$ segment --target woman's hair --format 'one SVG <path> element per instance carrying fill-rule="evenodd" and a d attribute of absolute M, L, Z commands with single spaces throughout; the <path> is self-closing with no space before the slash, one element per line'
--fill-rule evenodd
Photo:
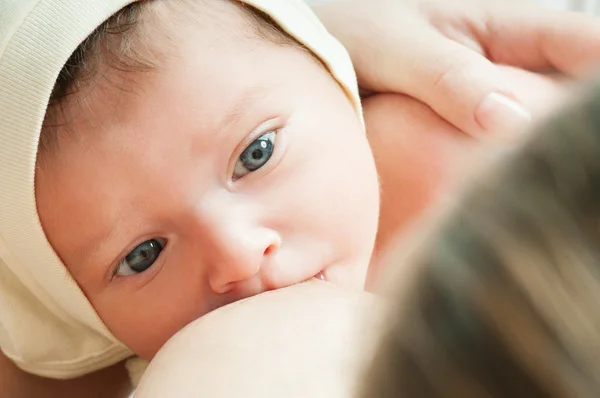
<path fill-rule="evenodd" d="M 163 5 L 172 9 L 181 9 L 186 16 L 198 11 L 208 13 L 214 11 L 216 2 L 230 2 L 236 5 L 246 18 L 251 36 L 277 45 L 288 46 L 295 46 L 311 54 L 306 48 L 287 33 L 268 15 L 261 11 L 245 4 L 238 0 L 141 0 L 124 7 L 93 31 L 78 47 L 72 54 L 60 72 L 51 95 L 39 143 L 39 154 L 42 155 L 55 149 L 58 139 L 59 127 L 64 127 L 65 119 L 63 111 L 65 103 L 71 98 L 78 95 L 96 79 L 101 78 L 100 67 L 105 66 L 126 72 L 147 71 L 158 67 L 158 60 L 165 55 L 158 52 L 155 45 L 157 26 L 166 27 L 183 22 L 179 20 L 162 20 L 152 8 L 153 5 Z M 144 25 L 148 25 L 151 20 L 153 24 L 149 29 L 144 29 Z M 166 28 L 159 32 L 166 35 Z"/>
<path fill-rule="evenodd" d="M 541 398 L 600 397 L 600 86 L 596 86 L 584 100 L 564 109 L 540 127 L 526 144 L 505 158 L 474 183 L 425 243 L 410 266 L 416 268 L 408 290 L 399 294 L 390 324 L 368 373 L 362 396 L 372 398 L 400 397 L 405 398 Z"/>

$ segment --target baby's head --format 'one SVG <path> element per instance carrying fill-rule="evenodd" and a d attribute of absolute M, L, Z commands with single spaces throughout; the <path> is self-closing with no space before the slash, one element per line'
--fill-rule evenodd
<path fill-rule="evenodd" d="M 369 375 L 363 397 L 488 397 L 535 398 L 597 397 L 600 393 L 599 357 L 600 353 L 600 168 L 600 85 L 591 96 L 561 112 L 539 128 L 533 139 L 515 153 L 511 154 L 473 186 L 425 244 L 414 253 L 415 278 L 401 283 L 408 289 L 398 293 L 398 305 Z"/>
<path fill-rule="evenodd" d="M 304 28 L 293 23 L 319 23 L 305 15 L 301 22 L 293 21 L 293 11 L 307 12 L 288 2 L 253 1 L 249 3 L 281 10 L 279 19 L 291 19 L 287 33 L 268 15 L 237 1 L 155 0 L 129 4 L 93 32 L 72 55 L 58 76 L 43 123 L 35 172 L 35 200 L 45 236 L 113 336 L 141 356 L 149 359 L 178 329 L 215 308 L 252 295 L 304 281 L 318 275 L 336 283 L 362 287 L 375 238 L 378 212 L 378 187 L 374 163 L 361 121 L 355 89 L 330 73 L 332 60 L 316 55 L 294 38 Z"/>

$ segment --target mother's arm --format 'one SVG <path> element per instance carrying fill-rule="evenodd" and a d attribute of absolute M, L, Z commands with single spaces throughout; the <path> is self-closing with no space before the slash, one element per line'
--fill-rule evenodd
<path fill-rule="evenodd" d="M 373 332 L 380 329 L 377 325 L 383 304 L 377 297 L 361 291 L 349 291 L 318 280 L 264 294 L 224 307 L 193 323 L 170 340 L 154 359 L 142 379 L 135 398 L 209 396 L 213 398 L 281 398 L 347 398 L 353 395 L 363 362 L 370 357 Z"/>

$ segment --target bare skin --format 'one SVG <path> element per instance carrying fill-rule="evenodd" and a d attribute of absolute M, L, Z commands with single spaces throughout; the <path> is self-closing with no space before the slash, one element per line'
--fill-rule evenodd
<path fill-rule="evenodd" d="M 11 397 L 38 397 L 43 390 L 43 396 L 58 396 L 62 397 L 97 396 L 120 396 L 123 388 L 127 389 L 129 384 L 122 365 L 117 365 L 104 371 L 80 379 L 65 381 L 53 381 L 35 377 L 24 373 L 12 365 L 0 352 L 0 395 Z M 445 125 L 442 119 L 438 118 L 427 106 L 415 101 L 411 101 L 413 110 L 423 116 L 429 115 L 433 116 L 433 124 L 444 128 L 440 131 L 448 133 L 447 139 L 449 147 L 462 146 L 462 141 L 467 145 L 471 145 L 455 130 Z M 384 245 L 388 238 L 396 229 L 395 224 L 401 229 L 401 224 L 396 224 L 390 219 L 381 225 L 380 235 L 380 246 Z M 400 122 L 410 126 L 410 120 L 400 118 L 401 114 L 395 112 L 393 106 L 386 111 L 384 106 L 380 109 L 385 113 L 391 114 L 390 124 Z M 375 131 L 375 127 L 386 126 L 383 122 L 379 125 L 374 127 L 374 117 L 370 117 L 370 112 L 366 111 L 367 120 L 370 126 L 370 131 Z M 405 106 L 409 98 L 397 97 L 391 101 Z M 425 185 L 421 191 L 424 196 L 431 195 L 430 186 Z M 397 202 L 390 196 L 387 207 Z M 421 205 L 416 201 L 414 205 L 418 212 Z M 404 220 L 407 214 L 397 216 L 400 220 Z M 374 108 L 371 103 L 367 103 L 367 109 Z M 411 210 L 410 205 L 405 208 Z M 427 144 L 426 141 L 419 144 Z"/>
<path fill-rule="evenodd" d="M 449 194 L 456 183 L 466 176 L 471 160 L 477 156 L 478 142 L 461 132 L 435 114 L 429 107 L 418 101 L 402 95 L 387 94 L 374 96 L 364 102 L 369 139 L 373 150 L 384 191 L 377 247 L 379 252 L 385 251 L 392 238 L 399 233 L 431 204 Z M 5 396 L 38 397 L 43 390 L 46 397 L 90 396 L 92 390 L 99 397 L 126 397 L 131 387 L 122 363 L 112 367 L 85 377 L 66 381 L 49 380 L 24 373 L 13 365 L 10 361 L 0 354 L 0 390 Z M 555 94 L 556 86 L 550 81 L 536 77 L 529 82 L 535 86 L 536 90 L 524 90 L 526 94 L 535 91 L 539 96 L 526 98 L 533 105 L 539 106 L 540 99 L 549 93 Z M 525 72 L 510 72 L 514 78 L 533 77 Z M 369 285 L 373 285 L 377 273 L 371 272 Z M 403 158 L 402 167 L 398 167 L 398 158 Z"/>
<path fill-rule="evenodd" d="M 136 398 L 148 398 L 172 396 L 183 397 L 209 396 L 213 398 L 245 397 L 250 398 L 285 397 L 290 398 L 345 398 L 353 396 L 364 362 L 370 355 L 369 343 L 375 341 L 375 331 L 382 330 L 378 324 L 385 304 L 370 294 L 319 281 L 313 281 L 260 295 L 222 308 L 191 324 L 171 339 L 152 362 L 136 392 Z M 359 346 L 363 349 L 347 349 Z"/>
<path fill-rule="evenodd" d="M 214 398 L 247 397 L 310 397 L 345 398 L 353 395 L 356 383 L 360 383 L 360 371 L 371 353 L 369 344 L 376 335 L 365 333 L 381 330 L 378 317 L 367 318 L 367 314 L 378 308 L 370 294 L 350 291 L 317 282 L 282 289 L 222 308 L 193 323 L 172 338 L 153 360 L 136 392 L 137 397 L 148 398 L 164 396 L 168 394 L 185 397 L 209 394 Z M 405 96 L 391 94 L 374 96 L 364 102 L 369 140 L 374 151 L 382 186 L 382 213 L 377 243 L 379 252 L 387 255 L 395 237 L 434 203 L 452 192 L 460 182 L 467 178 L 475 163 L 488 147 L 461 132 L 439 117 L 426 105 Z M 540 115 L 553 107 L 548 98 L 558 99 L 560 90 L 556 80 L 506 68 L 504 72 L 508 77 L 524 84 L 524 95 L 529 106 Z M 371 286 L 376 279 L 376 272 L 371 275 Z M 340 373 L 341 363 L 349 367 Z"/>

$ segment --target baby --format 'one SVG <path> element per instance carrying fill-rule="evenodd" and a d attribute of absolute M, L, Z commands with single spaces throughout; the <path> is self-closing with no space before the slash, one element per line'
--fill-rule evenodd
<path fill-rule="evenodd" d="M 146 44 L 145 53 L 114 54 L 109 47 L 111 38 L 90 37 L 59 77 L 41 138 L 36 183 L 36 199 L 41 222 L 51 244 L 111 332 L 138 355 L 150 359 L 166 340 L 184 325 L 218 307 L 264 291 L 281 288 L 316 276 L 338 283 L 362 287 L 376 231 L 378 194 L 375 166 L 358 116 L 347 96 L 319 61 L 249 8 L 230 2 L 173 2 L 135 3 L 108 23 L 134 14 L 140 19 L 120 40 L 147 43 L 146 37 L 153 31 L 152 45 Z M 70 69 L 81 56 L 92 71 Z M 167 29 L 162 20 L 178 21 L 179 29 Z M 163 37 L 153 34 L 165 30 Z"/>
<path fill-rule="evenodd" d="M 57 29 L 74 47 L 56 44 L 51 33 L 32 29 L 42 12 L 70 20 L 74 17 L 58 5 L 35 8 L 22 25 L 24 33 L 6 49 L 1 74 L 3 91 L 2 150 L 0 225 L 2 313 L 1 345 L 4 353 L 26 371 L 63 379 L 94 371 L 135 354 L 148 359 L 180 328 L 211 310 L 249 296 L 316 277 L 362 289 L 377 230 L 379 192 L 375 165 L 362 124 L 361 107 L 352 66 L 345 51 L 300 1 L 248 1 L 137 1 L 89 2 L 90 11 L 76 17 L 83 27 L 56 21 L 45 29 Z M 32 40 L 40 45 L 22 55 L 19 40 Z M 290 33 L 285 33 L 273 19 L 277 17 Z M 11 68 L 25 63 L 19 75 Z M 269 16 L 257 10 L 261 7 L 269 10 Z M 44 64 L 28 57 L 42 57 Z M 29 80 L 40 82 L 33 89 Z"/>
<path fill-rule="evenodd" d="M 182 327 L 214 309 L 252 295 L 315 278 L 363 289 L 378 231 L 379 190 L 376 166 L 362 123 L 361 104 L 351 63 L 345 51 L 324 29 L 302 2 L 294 0 L 202 1 L 195 0 L 159 1 L 97 0 L 75 10 L 69 1 L 14 7 L 16 29 L 0 60 L 1 158 L 0 202 L 0 344 L 3 352 L 25 371 L 54 378 L 69 378 L 100 369 L 134 355 L 150 360 L 164 343 Z M 379 175 L 387 179 L 398 167 L 380 167 Z M 398 158 L 388 151 L 378 162 Z"/>

